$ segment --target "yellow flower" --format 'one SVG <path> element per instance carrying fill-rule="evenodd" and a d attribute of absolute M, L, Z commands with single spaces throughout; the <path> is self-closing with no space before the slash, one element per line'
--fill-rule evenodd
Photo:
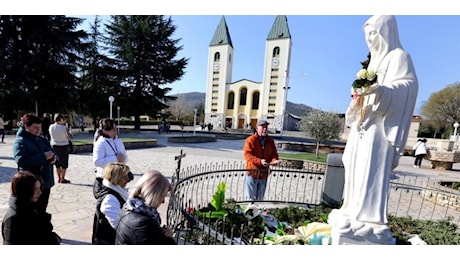
<path fill-rule="evenodd" d="M 367 70 L 365 69 L 360 69 L 357 74 L 358 75 L 356 75 L 358 79 L 365 79 L 367 76 Z"/>
<path fill-rule="evenodd" d="M 373 70 L 369 70 L 368 72 L 367 70 L 366 76 L 367 80 L 371 81 L 374 80 L 375 76 L 376 78 L 376 74 Z"/>

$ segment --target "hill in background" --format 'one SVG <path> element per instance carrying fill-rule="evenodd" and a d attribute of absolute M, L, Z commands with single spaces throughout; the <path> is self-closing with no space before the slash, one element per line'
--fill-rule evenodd
<path fill-rule="evenodd" d="M 195 106 L 196 105 L 202 103 L 204 107 L 205 101 L 205 93 L 197 92 L 190 92 L 188 93 L 177 94 L 173 96 L 181 97 L 184 103 L 184 107 L 188 110 L 188 109 L 192 110 Z M 286 108 L 287 112 L 296 116 L 302 116 L 306 113 L 315 110 L 315 109 L 309 106 L 302 104 L 298 104 L 292 103 L 288 101 L 287 104 Z"/>

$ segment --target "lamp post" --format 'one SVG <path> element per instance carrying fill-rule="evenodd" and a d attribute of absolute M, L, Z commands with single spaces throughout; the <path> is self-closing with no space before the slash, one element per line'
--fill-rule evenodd
<path fill-rule="evenodd" d="M 166 124 L 165 119 L 165 109 L 161 109 L 162 121 L 163 126 L 167 125 Z"/>
<path fill-rule="evenodd" d="M 286 114 L 287 97 L 288 91 L 291 88 L 288 85 L 288 77 L 286 81 L 286 86 L 283 87 L 284 91 L 284 103 L 282 115 L 281 121 L 281 125 L 280 136 L 282 137 L 284 133 L 284 125 Z"/>
<path fill-rule="evenodd" d="M 115 99 L 113 96 L 109 96 L 109 97 L 108 99 L 110 104 L 110 108 L 109 112 L 110 110 L 109 116 L 110 114 L 110 119 L 114 118 L 112 116 L 112 105 Z"/>
<path fill-rule="evenodd" d="M 120 106 L 117 106 L 117 135 L 119 135 L 120 121 Z"/>
<path fill-rule="evenodd" d="M 454 130 L 455 146 L 455 150 L 459 149 L 458 148 L 457 142 L 458 142 L 457 130 L 460 125 L 457 121 L 453 124 Z"/>
<path fill-rule="evenodd" d="M 196 122 L 197 110 L 198 112 L 197 108 L 194 108 L 193 110 L 194 114 L 194 119 L 193 130 L 193 134 L 195 137 L 196 133 Z"/>

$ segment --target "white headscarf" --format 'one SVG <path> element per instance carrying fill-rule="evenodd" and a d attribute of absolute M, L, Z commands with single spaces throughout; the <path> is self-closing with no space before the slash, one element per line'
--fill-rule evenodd
<path fill-rule="evenodd" d="M 377 51 L 371 51 L 371 59 L 368 68 L 368 70 L 376 71 L 379 65 L 386 55 L 391 51 L 397 48 L 402 48 L 399 38 L 396 20 L 394 16 L 390 15 L 386 15 L 382 16 L 373 16 L 367 20 L 363 26 L 363 30 L 368 25 L 372 25 L 379 34 L 379 45 Z"/>

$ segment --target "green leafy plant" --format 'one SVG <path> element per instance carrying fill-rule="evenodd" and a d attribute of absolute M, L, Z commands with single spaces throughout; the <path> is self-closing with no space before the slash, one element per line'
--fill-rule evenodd
<path fill-rule="evenodd" d="M 223 182 L 217 186 L 217 189 L 212 198 L 211 202 L 209 203 L 209 207 L 203 208 L 195 212 L 199 216 L 203 216 L 209 218 L 221 218 L 225 217 L 228 213 L 228 211 L 223 208 L 223 206 L 225 202 L 225 198 L 226 184 Z"/>
<path fill-rule="evenodd" d="M 216 210 L 217 211 L 222 211 L 223 208 L 222 208 L 224 201 L 225 203 L 225 198 L 226 184 L 223 182 L 217 186 L 217 190 L 213 196 L 211 203 L 211 204 Z"/>

